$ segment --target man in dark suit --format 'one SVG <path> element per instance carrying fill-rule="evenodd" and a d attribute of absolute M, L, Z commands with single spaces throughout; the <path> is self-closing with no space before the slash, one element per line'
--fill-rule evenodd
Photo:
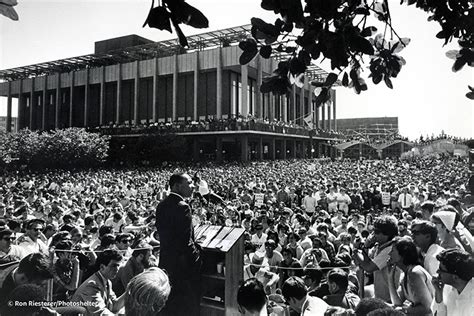
<path fill-rule="evenodd" d="M 170 194 L 158 205 L 156 215 L 156 223 L 157 229 L 160 239 L 160 254 L 159 267 L 163 269 L 167 272 L 170 279 L 171 287 L 171 292 L 165 307 L 159 315 L 184 315 L 188 316 L 199 315 L 200 303 L 200 271 L 201 265 L 200 246 L 195 242 L 191 208 L 184 199 L 192 196 L 193 190 L 193 182 L 190 176 L 184 173 L 172 175 L 169 180 Z"/>

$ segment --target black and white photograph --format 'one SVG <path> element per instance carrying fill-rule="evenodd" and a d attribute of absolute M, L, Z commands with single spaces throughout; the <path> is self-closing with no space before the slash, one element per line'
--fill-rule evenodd
<path fill-rule="evenodd" d="M 405 316 L 465 316 L 474 314 L 474 3 L 469 0 L 0 0 L 0 316 L 153 316 Z"/>

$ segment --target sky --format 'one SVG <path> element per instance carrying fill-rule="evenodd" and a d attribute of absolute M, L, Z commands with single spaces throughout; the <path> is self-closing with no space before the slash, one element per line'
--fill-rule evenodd
<path fill-rule="evenodd" d="M 446 51 L 456 48 L 456 43 L 443 47 L 443 42 L 434 36 L 441 30 L 436 22 L 427 22 L 428 14 L 412 6 L 400 5 L 398 0 L 389 0 L 392 17 L 392 23 L 400 37 L 410 37 L 411 42 L 401 53 L 407 63 L 402 69 L 398 77 L 392 80 L 395 89 L 388 89 L 383 83 L 376 85 L 369 82 L 369 89 L 357 96 L 352 89 L 337 87 L 337 118 L 398 116 L 400 133 L 412 139 L 433 134 L 437 135 L 442 131 L 449 135 L 470 138 L 474 138 L 474 102 L 465 97 L 469 85 L 474 86 L 474 72 L 467 66 L 457 73 L 453 73 L 451 69 L 453 62 L 445 56 Z M 155 41 L 175 38 L 174 34 L 142 26 L 151 5 L 151 0 L 18 0 L 18 4 L 15 8 L 19 16 L 19 21 L 12 21 L 0 15 L 0 69 L 5 69 L 93 53 L 95 41 L 131 34 L 136 34 Z M 249 24 L 252 17 L 259 17 L 271 23 L 278 17 L 271 12 L 260 9 L 260 0 L 188 0 L 187 2 L 199 8 L 209 19 L 209 29 L 194 29 L 184 25 L 183 30 L 186 35 L 190 35 L 230 27 Z M 0 98 L 0 115 L 6 115 L 6 98 Z M 329 67 L 324 63 L 321 67 L 330 72 Z M 13 110 L 16 114 L 16 105 Z"/>

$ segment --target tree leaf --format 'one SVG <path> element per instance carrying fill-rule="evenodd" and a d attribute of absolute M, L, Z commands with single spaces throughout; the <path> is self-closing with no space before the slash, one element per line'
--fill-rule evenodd
<path fill-rule="evenodd" d="M 150 28 L 156 28 L 160 30 L 166 30 L 172 33 L 171 25 L 170 20 L 170 14 L 166 8 L 162 6 L 158 6 L 158 7 L 153 8 L 150 10 L 147 18 L 143 25 L 144 28 L 147 24 Z"/>
<path fill-rule="evenodd" d="M 255 57 L 258 52 L 258 50 L 256 49 L 254 50 L 247 50 L 243 51 L 239 59 L 239 63 L 242 65 L 244 65 L 248 63 Z"/>
<path fill-rule="evenodd" d="M 369 41 L 363 37 L 358 36 L 357 39 L 358 47 L 360 51 L 361 52 L 368 55 L 374 55 L 374 48 L 370 42 L 371 41 Z"/>
<path fill-rule="evenodd" d="M 272 51 L 272 47 L 269 45 L 265 45 L 260 48 L 260 55 L 264 58 L 268 59 L 271 55 Z"/>
<path fill-rule="evenodd" d="M 365 28 L 361 31 L 360 35 L 364 37 L 372 36 L 372 35 L 376 33 L 377 29 L 377 28 L 373 26 L 370 26 Z"/>
<path fill-rule="evenodd" d="M 182 13 L 184 18 L 183 23 L 195 28 L 206 28 L 209 26 L 209 22 L 205 15 L 199 10 L 185 2 L 184 3 L 182 7 Z"/>
<path fill-rule="evenodd" d="M 294 75 L 298 75 L 305 72 L 307 67 L 306 66 L 304 63 L 297 58 L 291 58 L 289 63 L 289 67 L 290 73 Z"/>
<path fill-rule="evenodd" d="M 346 71 L 343 76 L 342 83 L 344 87 L 347 87 L 349 83 L 348 75 Z"/>
<path fill-rule="evenodd" d="M 456 60 L 456 59 L 459 55 L 459 51 L 457 50 L 450 50 L 446 52 L 446 56 L 451 59 Z"/>
<path fill-rule="evenodd" d="M 365 7 L 360 7 L 356 8 L 353 12 L 354 14 L 359 15 L 359 14 L 362 15 L 366 15 L 366 16 L 370 15 L 370 14 L 369 10 Z"/>
<path fill-rule="evenodd" d="M 462 69 L 466 63 L 465 57 L 464 59 L 463 56 L 461 56 L 457 58 L 453 65 L 452 70 L 454 72 L 456 72 Z"/>
<path fill-rule="evenodd" d="M 384 79 L 386 86 L 390 88 L 391 89 L 393 89 L 393 85 L 390 78 L 388 76 L 384 76 Z"/>
<path fill-rule="evenodd" d="M 338 77 L 338 75 L 332 72 L 331 74 L 330 72 L 326 78 L 325 82 L 325 86 L 329 87 L 330 86 L 331 86 L 337 81 Z"/>
<path fill-rule="evenodd" d="M 250 50 L 252 51 L 257 50 L 257 42 L 252 38 L 247 38 L 239 43 L 239 48 L 240 48 L 245 51 Z"/>
<path fill-rule="evenodd" d="M 466 97 L 472 100 L 474 100 L 474 92 L 468 92 L 467 94 L 466 92 Z"/>
<path fill-rule="evenodd" d="M 13 7 L 12 6 L 1 3 L 0 4 L 0 14 L 1 14 L 9 18 L 14 21 L 17 21 L 19 18 L 17 13 Z"/>
<path fill-rule="evenodd" d="M 178 38 L 179 42 L 182 47 L 186 48 L 188 47 L 188 43 L 186 37 L 182 31 L 178 23 L 172 18 L 172 23 L 178 36 Z"/>

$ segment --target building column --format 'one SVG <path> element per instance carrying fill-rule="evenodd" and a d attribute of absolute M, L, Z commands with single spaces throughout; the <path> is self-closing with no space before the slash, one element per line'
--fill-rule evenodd
<path fill-rule="evenodd" d="M 35 100 L 34 96 L 35 84 L 35 79 L 33 76 L 31 79 L 31 83 L 30 100 L 30 107 L 29 112 L 30 110 L 30 115 L 29 120 L 30 118 L 29 127 L 30 125 L 30 130 L 33 130 L 34 114 L 34 106 Z"/>
<path fill-rule="evenodd" d="M 328 102 L 327 105 L 327 112 L 328 118 L 327 123 L 328 121 L 327 127 L 328 125 L 328 130 L 331 130 L 332 128 L 331 111 L 331 102 Z"/>
<path fill-rule="evenodd" d="M 286 159 L 287 157 L 287 141 L 288 140 L 284 139 L 282 141 L 282 151 L 281 149 L 282 155 L 282 159 Z"/>
<path fill-rule="evenodd" d="M 241 161 L 246 162 L 248 161 L 248 136 L 246 135 L 242 135 L 241 138 Z"/>
<path fill-rule="evenodd" d="M 271 123 L 274 120 L 275 116 L 274 117 L 275 109 L 274 111 L 275 105 L 275 96 L 271 91 L 269 94 L 268 117 L 268 118 Z"/>
<path fill-rule="evenodd" d="M 47 99 L 47 86 L 48 76 L 47 74 L 44 78 L 43 92 L 42 99 L 42 118 L 41 129 L 44 130 L 46 129 L 46 104 L 48 100 Z"/>
<path fill-rule="evenodd" d="M 315 124 L 316 128 L 320 128 L 320 106 L 319 108 L 315 102 L 314 108 L 315 114 L 314 113 L 315 117 Z M 313 94 L 312 92 L 311 94 Z M 314 92 L 314 89 L 313 90 Z"/>
<path fill-rule="evenodd" d="M 240 106 L 242 116 L 247 117 L 248 115 L 248 97 L 247 99 L 248 93 L 248 66 L 247 64 L 245 65 L 241 65 L 241 108 Z"/>
<path fill-rule="evenodd" d="M 308 156 L 307 153 L 307 143 L 304 139 L 302 142 L 302 157 L 300 157 L 304 159 Z"/>
<path fill-rule="evenodd" d="M 199 161 L 200 155 L 199 141 L 197 137 L 193 139 L 193 160 L 195 161 Z"/>
<path fill-rule="evenodd" d="M 194 90 L 193 103 L 193 120 L 197 122 L 198 120 L 198 105 L 199 85 L 199 50 L 194 53 L 194 87 L 193 85 Z M 217 86 L 222 85 L 221 81 L 223 80 L 221 79 L 217 81 Z M 217 108 L 216 110 L 221 107 L 219 107 L 216 103 Z"/>
<path fill-rule="evenodd" d="M 174 66 L 173 71 L 173 82 L 172 101 L 172 122 L 176 121 L 177 119 L 177 105 L 178 85 L 178 57 L 177 52 L 174 56 L 173 54 L 174 63 L 173 61 Z"/>
<path fill-rule="evenodd" d="M 296 103 L 296 87 L 293 83 L 292 88 L 292 96 L 290 104 L 290 107 L 293 108 L 293 116 L 291 119 L 295 125 L 296 123 L 297 125 L 297 112 L 296 110 L 298 105 Z M 291 114 L 291 109 L 290 112 Z"/>
<path fill-rule="evenodd" d="M 216 138 L 216 161 L 218 162 L 222 162 L 223 160 L 223 154 L 222 152 L 223 148 L 222 141 L 222 137 L 218 136 Z"/>
<path fill-rule="evenodd" d="M 382 150 L 381 149 L 377 149 L 377 154 L 379 159 L 383 159 Z"/>
<path fill-rule="evenodd" d="M 19 85 L 18 104 L 18 109 L 17 113 L 18 117 L 17 122 L 18 122 L 17 126 L 16 131 L 18 131 L 26 126 L 26 122 L 23 122 L 24 118 L 23 117 L 22 109 L 23 105 L 22 106 L 23 100 L 23 96 L 22 98 L 23 90 L 23 79 L 20 79 L 19 81 Z"/>
<path fill-rule="evenodd" d="M 84 106 L 84 127 L 87 127 L 88 125 L 89 104 L 89 95 L 90 91 L 89 82 L 89 68 L 86 68 L 85 70 L 86 74 L 85 78 L 85 87 Z"/>
<path fill-rule="evenodd" d="M 263 138 L 261 137 L 259 137 L 258 142 L 258 158 L 259 160 L 263 160 L 264 159 L 263 146 Z"/>
<path fill-rule="evenodd" d="M 121 99 L 122 91 L 121 93 L 122 81 L 122 64 L 118 64 L 118 70 L 117 85 L 117 89 L 116 94 L 117 92 L 116 99 L 116 124 L 119 125 L 120 125 L 120 117 L 121 103 Z"/>
<path fill-rule="evenodd" d="M 72 127 L 73 125 L 73 109 L 74 91 L 74 83 L 75 71 L 71 71 L 73 72 L 70 72 L 70 77 L 69 96 L 69 127 Z"/>
<path fill-rule="evenodd" d="M 104 124 L 104 114 L 105 94 L 105 66 L 102 66 L 100 70 L 100 91 L 99 110 L 99 126 L 105 125 Z"/>
<path fill-rule="evenodd" d="M 337 125 L 336 108 L 336 93 L 335 89 L 331 89 L 332 102 L 333 106 L 333 127 L 334 131 L 337 131 Z"/>
<path fill-rule="evenodd" d="M 321 104 L 321 127 L 324 131 L 326 129 L 325 112 L 325 104 L 323 104 L 325 103 Z"/>
<path fill-rule="evenodd" d="M 275 138 L 272 137 L 271 141 L 270 139 L 269 152 L 270 158 L 271 160 L 275 160 L 276 156 L 275 154 L 276 150 L 276 142 Z"/>
<path fill-rule="evenodd" d="M 315 129 L 316 126 L 315 121 L 315 109 L 313 108 L 312 99 L 312 95 L 313 87 L 308 81 L 308 102 L 307 107 L 308 105 L 308 110 L 310 111 L 311 115 L 312 129 Z"/>
<path fill-rule="evenodd" d="M 295 140 L 293 140 L 293 147 L 292 158 L 296 159 L 297 157 L 297 141 Z"/>
<path fill-rule="evenodd" d="M 262 62 L 261 57 L 258 53 L 257 56 L 257 60 L 256 58 L 257 66 L 257 74 L 256 89 L 255 93 L 256 97 L 255 114 L 257 118 L 264 118 L 263 115 L 263 104 L 262 100 L 263 96 L 261 92 L 260 93 L 260 88 L 262 84 L 263 77 Z"/>
<path fill-rule="evenodd" d="M 300 105 L 299 103 L 300 111 L 300 116 L 299 121 L 301 126 L 306 126 L 306 122 L 305 124 L 304 119 L 306 117 L 306 113 L 304 111 L 305 92 L 305 88 L 307 84 L 307 78 L 305 75 L 304 80 L 304 86 L 300 88 Z"/>
<path fill-rule="evenodd" d="M 57 84 L 56 91 L 55 110 L 55 129 L 59 129 L 61 127 L 60 124 L 60 111 L 62 106 L 61 89 L 61 74 L 59 73 L 57 73 Z"/>
<path fill-rule="evenodd" d="M 153 94 L 152 99 L 153 97 L 152 106 L 152 119 L 154 123 L 158 120 L 157 116 L 158 98 L 158 58 L 156 57 L 155 56 L 152 70 L 153 84 Z"/>
<path fill-rule="evenodd" d="M 217 50 L 217 58 L 216 79 L 216 113 L 217 119 L 221 119 L 222 117 L 222 96 L 223 92 L 222 85 L 222 75 L 223 71 L 222 62 L 222 49 L 220 46 Z M 229 113 L 229 117 L 230 115 L 232 113 Z"/>
<path fill-rule="evenodd" d="M 134 92 L 133 113 L 133 118 L 134 124 L 132 125 L 138 126 L 140 122 L 139 121 L 139 104 L 138 106 L 139 100 L 139 61 L 135 61 L 134 64 L 135 68 L 134 85 Z"/>
<path fill-rule="evenodd" d="M 8 81 L 7 103 L 7 113 L 6 128 L 6 132 L 11 132 L 12 113 L 12 101 L 11 88 L 12 82 L 10 81 Z"/>

